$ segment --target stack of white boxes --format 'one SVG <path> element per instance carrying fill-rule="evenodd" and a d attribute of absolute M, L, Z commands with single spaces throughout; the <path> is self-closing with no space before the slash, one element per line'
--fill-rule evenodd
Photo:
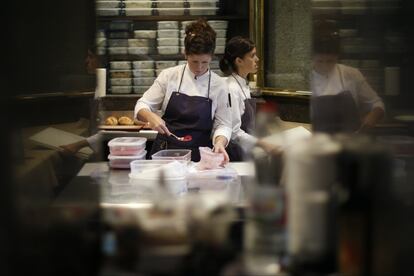
<path fill-rule="evenodd" d="M 158 37 L 157 40 L 158 44 L 157 45 L 158 53 L 161 55 L 173 55 L 179 53 L 179 32 L 178 21 L 161 21 L 157 22 L 157 33 Z"/>
<path fill-rule="evenodd" d="M 132 82 L 131 61 L 110 61 L 110 86 L 111 84 L 110 90 L 112 94 L 127 94 L 131 93 L 132 89 Z"/>

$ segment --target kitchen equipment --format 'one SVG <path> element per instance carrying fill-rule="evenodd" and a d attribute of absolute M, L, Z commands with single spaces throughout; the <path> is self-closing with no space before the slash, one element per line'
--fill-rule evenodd
<path fill-rule="evenodd" d="M 131 168 L 130 167 L 130 164 L 132 161 L 145 159 L 145 158 L 147 151 L 145 150 L 140 153 L 141 154 L 130 156 L 117 156 L 110 154 L 108 155 L 109 165 L 110 168 L 127 169 Z"/>
<path fill-rule="evenodd" d="M 145 146 L 147 141 L 147 139 L 143 137 L 118 137 L 109 141 L 108 144 L 110 150 L 110 154 L 115 156 L 134 155 L 139 155 L 145 150 Z"/>
<path fill-rule="evenodd" d="M 191 159 L 191 150 L 183 149 L 166 149 L 168 150 L 163 150 L 159 151 L 152 155 L 152 159 L 155 160 L 174 160 L 181 161 L 186 163 L 190 161 Z"/>
<path fill-rule="evenodd" d="M 207 147 L 199 147 L 200 155 L 200 161 L 198 164 L 198 168 L 201 170 L 216 169 L 222 167 L 222 164 L 224 160 L 224 155 L 220 153 L 217 153 L 213 152 L 211 148 Z"/>

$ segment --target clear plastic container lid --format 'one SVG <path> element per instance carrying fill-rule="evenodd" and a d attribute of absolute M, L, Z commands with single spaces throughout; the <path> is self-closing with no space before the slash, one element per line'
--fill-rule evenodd
<path fill-rule="evenodd" d="M 162 170 L 166 179 L 183 178 L 187 175 L 187 166 L 181 162 L 176 160 L 135 160 L 130 163 L 131 171 L 129 175 L 130 178 L 139 179 L 159 179 Z"/>
<path fill-rule="evenodd" d="M 112 161 L 123 160 L 121 161 L 136 160 L 145 158 L 147 152 L 145 149 L 143 152 L 138 155 L 125 155 L 121 156 L 109 154 L 108 156 L 108 160 Z"/>
<path fill-rule="evenodd" d="M 147 140 L 147 138 L 143 137 L 118 137 L 109 141 L 108 144 L 109 147 L 126 146 L 135 146 L 139 147 L 144 146 Z"/>
<path fill-rule="evenodd" d="M 173 160 L 186 161 L 190 161 L 191 159 L 191 150 L 183 149 L 166 149 L 168 150 L 163 150 L 159 151 L 152 155 L 152 159 L 157 160 Z"/>

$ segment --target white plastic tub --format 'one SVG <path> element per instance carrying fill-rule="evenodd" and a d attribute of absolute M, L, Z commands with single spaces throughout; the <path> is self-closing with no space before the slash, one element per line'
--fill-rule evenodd
<path fill-rule="evenodd" d="M 131 86 L 132 82 L 132 79 L 130 78 L 111 78 L 110 80 L 111 86 Z"/>
<path fill-rule="evenodd" d="M 127 0 L 129 1 L 124 1 L 126 9 L 151 9 L 152 5 L 152 1 L 135 1 Z"/>
<path fill-rule="evenodd" d="M 157 32 L 154 30 L 135 30 L 134 33 L 135 38 L 140 38 L 155 39 L 157 35 Z"/>
<path fill-rule="evenodd" d="M 190 8 L 216 8 L 217 6 L 217 2 L 219 1 L 204 0 L 206 1 L 188 1 Z"/>
<path fill-rule="evenodd" d="M 127 54 L 128 52 L 128 48 L 126 47 L 108 47 L 108 51 L 110 55 L 112 55 Z"/>
<path fill-rule="evenodd" d="M 146 150 L 144 150 L 141 154 L 134 156 L 114 156 L 110 154 L 108 157 L 109 161 L 109 167 L 112 168 L 125 169 L 129 169 L 130 167 L 130 163 L 136 160 L 141 160 L 145 159 L 146 154 Z"/>
<path fill-rule="evenodd" d="M 113 156 L 134 156 L 141 155 L 145 149 L 147 138 L 141 137 L 118 137 L 113 139 L 108 142 L 108 146 L 110 150 L 110 154 Z"/>
<path fill-rule="evenodd" d="M 152 14 L 152 8 L 126 8 L 125 11 L 126 16 L 148 16 Z"/>
<path fill-rule="evenodd" d="M 130 86 L 112 86 L 111 89 L 111 93 L 116 94 L 127 94 L 131 93 L 132 89 L 132 87 Z"/>
<path fill-rule="evenodd" d="M 154 69 L 136 69 L 132 70 L 133 74 L 134 77 L 154 77 Z"/>
<path fill-rule="evenodd" d="M 157 40 L 158 46 L 179 46 L 179 39 L 177 38 L 158 38 Z"/>
<path fill-rule="evenodd" d="M 215 54 L 224 54 L 225 48 L 225 46 L 216 46 L 215 50 Z"/>
<path fill-rule="evenodd" d="M 224 47 L 226 43 L 226 38 L 216 38 L 216 46 L 222 46 Z"/>
<path fill-rule="evenodd" d="M 135 94 L 139 94 L 141 95 L 145 93 L 150 87 L 151 86 L 133 86 L 133 93 Z"/>
<path fill-rule="evenodd" d="M 158 30 L 157 32 L 158 38 L 178 38 L 179 36 L 179 31 L 177 30 Z"/>
<path fill-rule="evenodd" d="M 131 69 L 131 62 L 129 61 L 111 61 L 110 64 L 110 68 L 114 70 L 127 70 Z"/>
<path fill-rule="evenodd" d="M 96 1 L 96 8 L 99 9 L 105 9 L 120 8 L 120 1 Z"/>
<path fill-rule="evenodd" d="M 157 1 L 157 7 L 160 9 L 169 9 L 173 8 L 180 9 L 184 8 L 184 1 Z"/>
<path fill-rule="evenodd" d="M 187 163 L 187 162 L 191 161 L 191 150 L 181 149 L 166 149 L 168 150 L 163 150 L 159 151 L 152 155 L 152 159 L 155 160 L 174 160 Z"/>
<path fill-rule="evenodd" d="M 216 15 L 218 10 L 218 8 L 214 7 L 216 8 L 189 8 L 189 14 L 192 15 Z"/>
<path fill-rule="evenodd" d="M 153 39 L 128 39 L 128 46 L 131 47 L 153 47 L 155 44 L 155 40 Z"/>
<path fill-rule="evenodd" d="M 179 52 L 179 47 L 177 46 L 159 46 L 157 47 L 159 55 L 171 55 L 178 54 Z"/>
<path fill-rule="evenodd" d="M 142 60 L 140 61 L 134 61 L 132 62 L 134 70 L 135 69 L 153 69 L 154 67 L 154 61 L 152 60 Z"/>
<path fill-rule="evenodd" d="M 227 29 L 228 25 L 228 21 L 224 20 L 212 20 L 208 21 L 208 24 L 214 29 Z"/>
<path fill-rule="evenodd" d="M 128 54 L 137 55 L 148 55 L 150 51 L 150 47 L 128 47 Z"/>
<path fill-rule="evenodd" d="M 128 45 L 128 40 L 126 39 L 108 39 L 107 42 L 108 42 L 108 46 L 111 47 L 127 47 Z"/>
<path fill-rule="evenodd" d="M 179 23 L 178 25 L 178 21 L 158 21 L 157 23 L 158 29 L 178 29 Z"/>
<path fill-rule="evenodd" d="M 155 68 L 158 69 L 164 69 L 176 66 L 177 65 L 177 61 L 173 60 L 169 60 L 167 61 L 155 61 Z"/>
<path fill-rule="evenodd" d="M 134 86 L 151 86 L 154 82 L 155 81 L 155 77 L 142 77 L 138 78 L 134 78 L 133 81 Z"/>
<path fill-rule="evenodd" d="M 131 70 L 110 70 L 110 74 L 111 78 L 130 78 L 132 77 L 132 73 Z"/>
<path fill-rule="evenodd" d="M 226 38 L 226 34 L 227 30 L 225 29 L 218 29 L 214 30 L 216 31 L 216 37 L 219 38 Z"/>

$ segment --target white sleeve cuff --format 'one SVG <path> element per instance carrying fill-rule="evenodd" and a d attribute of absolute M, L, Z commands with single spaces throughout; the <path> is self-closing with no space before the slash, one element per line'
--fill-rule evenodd
<path fill-rule="evenodd" d="M 226 137 L 227 141 L 226 148 L 230 141 L 232 132 L 232 129 L 229 127 L 222 126 L 214 131 L 213 139 L 212 141 L 214 146 L 214 142 L 217 136 L 222 136 Z"/>

